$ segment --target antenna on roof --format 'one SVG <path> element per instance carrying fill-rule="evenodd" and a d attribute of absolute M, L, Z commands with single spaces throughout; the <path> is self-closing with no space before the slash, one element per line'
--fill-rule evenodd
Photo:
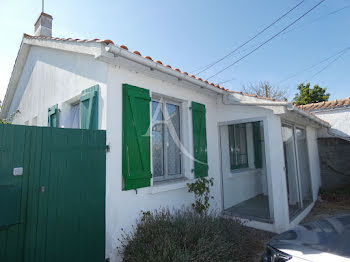
<path fill-rule="evenodd" d="M 42 0 L 42 11 L 44 14 L 44 0 Z"/>

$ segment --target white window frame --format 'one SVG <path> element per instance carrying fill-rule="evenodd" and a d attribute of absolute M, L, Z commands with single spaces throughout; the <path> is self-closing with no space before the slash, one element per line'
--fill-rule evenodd
<path fill-rule="evenodd" d="M 180 174 L 174 175 L 170 175 L 168 174 L 167 161 L 167 151 L 164 150 L 164 142 L 163 145 L 163 168 L 164 172 L 162 176 L 155 177 L 153 174 L 154 174 L 153 169 L 153 144 L 152 140 L 153 134 L 152 135 L 153 125 L 152 104 L 153 100 L 154 102 L 158 102 L 162 104 L 162 112 L 164 112 L 164 108 L 165 108 L 167 103 L 175 105 L 179 107 L 179 123 L 180 127 L 179 138 L 180 142 L 183 143 L 182 136 L 183 138 L 183 131 L 182 133 L 183 124 L 182 120 L 183 115 L 182 108 L 182 103 L 178 101 L 161 96 L 156 95 L 151 97 L 151 108 L 150 112 L 151 124 L 151 159 L 152 175 L 153 181 L 154 183 L 171 180 L 180 179 L 184 177 L 184 157 L 180 148 Z M 163 132 L 163 142 L 164 140 L 164 130 Z"/>

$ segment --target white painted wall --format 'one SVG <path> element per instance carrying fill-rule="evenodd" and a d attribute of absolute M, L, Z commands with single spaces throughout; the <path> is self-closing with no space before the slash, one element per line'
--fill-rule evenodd
<path fill-rule="evenodd" d="M 193 150 L 192 137 L 192 121 L 190 107 L 192 100 L 206 105 L 206 112 L 209 176 L 214 178 L 214 185 L 211 191 L 214 198 L 211 202 L 211 208 L 221 211 L 223 207 L 222 190 L 221 159 L 219 137 L 219 126 L 239 121 L 245 122 L 264 121 L 266 172 L 251 174 L 247 175 L 237 174 L 232 184 L 238 192 L 242 192 L 243 197 L 232 200 L 238 202 L 261 190 L 269 195 L 271 214 L 275 223 L 269 224 L 252 221 L 248 221 L 248 225 L 267 230 L 279 232 L 288 228 L 289 222 L 286 187 L 282 141 L 281 136 L 281 119 L 270 110 L 251 106 L 224 105 L 220 96 L 213 92 L 195 87 L 173 78 L 164 76 L 157 72 L 135 65 L 128 66 L 110 65 L 89 56 L 36 47 L 31 48 L 10 111 L 14 112 L 17 108 L 22 112 L 15 118 L 14 123 L 21 124 L 27 123 L 42 126 L 47 126 L 47 109 L 57 103 L 61 111 L 61 118 L 69 109 L 71 103 L 78 101 L 81 91 L 96 84 L 100 84 L 99 109 L 99 129 L 107 129 L 107 141 L 111 151 L 107 153 L 106 172 L 106 256 L 111 258 L 112 262 L 116 259 L 116 247 L 120 244 L 118 240 L 121 235 L 121 228 L 128 232 L 140 216 L 141 211 L 151 211 L 162 207 L 177 208 L 190 205 L 194 200 L 193 195 L 187 192 L 186 183 L 193 181 L 193 161 L 187 157 L 183 157 L 183 172 L 186 180 L 179 180 L 163 184 L 152 183 L 151 187 L 136 190 L 122 191 L 122 84 L 125 83 L 149 89 L 151 94 L 164 95 L 181 103 L 181 132 L 185 149 L 191 154 Z M 310 133 L 310 137 L 314 139 L 309 142 L 311 165 L 315 190 L 318 189 L 319 183 L 316 155 L 312 152 L 318 148 L 315 144 L 315 130 Z M 264 178 L 266 182 L 258 191 L 259 180 Z M 253 190 L 244 197 L 245 192 L 241 188 Z M 136 68 L 131 70 L 125 68 Z"/>
<path fill-rule="evenodd" d="M 348 107 L 342 109 L 324 110 L 312 112 L 316 115 L 322 119 L 330 123 L 332 132 L 340 136 L 349 138 L 350 136 L 350 108 Z M 325 132 L 322 132 L 321 135 L 322 137 L 326 137 L 330 136 Z"/>
<path fill-rule="evenodd" d="M 46 48 L 32 47 L 30 51 L 17 87 L 9 112 L 11 113 L 19 109 L 20 113 L 15 116 L 13 124 L 23 124 L 28 121 L 29 125 L 47 126 L 48 122 L 48 108 L 58 103 L 60 111 L 60 119 L 63 119 L 65 114 L 70 104 L 79 101 L 82 90 L 86 89 L 96 84 L 100 84 L 99 109 L 99 126 L 102 130 L 106 128 L 105 105 L 107 89 L 106 91 L 107 65 L 104 63 L 96 60 L 91 56 L 69 53 Z"/>

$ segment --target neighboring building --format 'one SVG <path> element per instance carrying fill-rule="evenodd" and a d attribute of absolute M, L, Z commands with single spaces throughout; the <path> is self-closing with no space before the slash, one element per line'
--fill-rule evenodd
<path fill-rule="evenodd" d="M 315 115 L 331 124 L 331 128 L 327 129 L 319 129 L 318 134 L 319 139 L 318 139 L 321 168 L 322 188 L 331 189 L 342 187 L 345 185 L 350 184 L 350 107 L 350 97 L 348 98 L 309 104 L 300 106 L 302 109 L 307 110 Z"/>
<path fill-rule="evenodd" d="M 281 232 L 297 224 L 308 214 L 317 198 L 320 181 L 320 167 L 317 143 L 317 133 L 320 128 L 330 128 L 329 123 L 287 102 L 282 102 L 231 91 L 188 74 L 147 56 L 143 57 L 138 51 L 131 52 L 124 46 L 118 46 L 109 40 L 95 40 L 64 39 L 51 37 L 51 27 L 39 28 L 51 24 L 52 17 L 42 13 L 37 23 L 35 36 L 24 35 L 7 91 L 0 117 L 6 117 L 18 109 L 21 113 L 15 116 L 14 124 L 24 124 L 70 128 L 107 129 L 107 143 L 109 147 L 106 163 L 106 256 L 113 261 L 117 258 L 115 249 L 122 231 L 129 231 L 142 211 L 153 210 L 163 207 L 178 208 L 190 205 L 194 200 L 193 195 L 187 192 L 187 183 L 195 181 L 195 177 L 208 176 L 214 178 L 212 193 L 211 208 L 221 211 L 228 217 L 238 217 L 246 220 L 248 226 L 275 232 Z"/>
<path fill-rule="evenodd" d="M 350 97 L 348 98 L 335 100 L 309 104 L 300 106 L 302 109 L 307 110 L 311 112 L 320 118 L 330 123 L 332 127 L 330 129 L 334 135 L 338 135 L 338 136 L 346 138 L 350 138 Z M 334 136 L 323 132 L 319 135 L 322 137 L 329 137 Z"/>

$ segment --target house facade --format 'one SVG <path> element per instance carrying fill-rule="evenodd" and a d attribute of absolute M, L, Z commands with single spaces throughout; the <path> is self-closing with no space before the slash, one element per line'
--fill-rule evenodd
<path fill-rule="evenodd" d="M 103 129 L 107 131 L 107 144 L 109 148 L 106 163 L 106 257 L 114 261 L 118 259 L 116 251 L 121 233 L 131 230 L 142 211 L 150 211 L 165 207 L 172 209 L 190 205 L 194 200 L 194 196 L 188 192 L 186 184 L 193 182 L 199 177 L 213 177 L 211 208 L 221 213 L 228 218 L 241 218 L 249 226 L 273 232 L 282 232 L 297 224 L 308 214 L 317 198 L 320 181 L 320 167 L 317 143 L 318 129 L 331 127 L 328 123 L 292 104 L 231 91 L 155 60 L 148 56 L 143 57 L 138 51 L 129 51 L 127 47 L 116 45 L 111 40 L 95 40 L 64 39 L 52 37 L 50 29 L 40 30 L 40 26 L 51 24 L 39 22 L 35 36 L 24 35 L 5 98 L 1 117 L 7 117 L 17 110 L 21 111 L 13 120 L 13 124 L 72 128 Z M 53 19 L 43 13 L 41 19 Z"/>

